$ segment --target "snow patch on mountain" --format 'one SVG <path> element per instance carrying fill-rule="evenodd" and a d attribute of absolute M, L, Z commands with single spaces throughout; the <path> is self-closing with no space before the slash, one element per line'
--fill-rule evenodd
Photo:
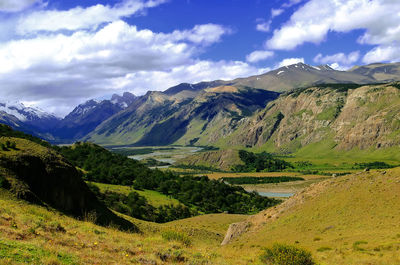
<path fill-rule="evenodd" d="M 19 102 L 6 101 L 4 102 L 0 102 L 0 111 L 2 111 L 10 115 L 11 115 L 15 116 L 18 120 L 25 122 L 26 121 L 35 121 L 35 120 L 48 118 L 51 119 L 57 119 L 54 115 L 47 113 L 44 111 L 38 108 L 30 107 L 26 107 L 23 103 Z"/>

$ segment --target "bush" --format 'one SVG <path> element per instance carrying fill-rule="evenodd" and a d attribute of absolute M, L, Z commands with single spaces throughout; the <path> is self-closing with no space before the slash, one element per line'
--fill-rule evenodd
<path fill-rule="evenodd" d="M 260 256 L 262 262 L 268 265 L 314 265 L 315 263 L 312 258 L 311 253 L 307 251 L 293 246 L 282 244 L 274 244 L 271 248 L 267 248 L 264 253 Z"/>
<path fill-rule="evenodd" d="M 179 232 L 173 231 L 166 231 L 162 233 L 162 238 L 168 241 L 175 241 L 180 242 L 184 245 L 186 246 L 190 246 L 191 245 L 191 241 L 190 237 L 185 234 Z"/>
<path fill-rule="evenodd" d="M 0 188 L 10 189 L 9 188 L 9 184 L 6 178 L 0 173 Z"/>

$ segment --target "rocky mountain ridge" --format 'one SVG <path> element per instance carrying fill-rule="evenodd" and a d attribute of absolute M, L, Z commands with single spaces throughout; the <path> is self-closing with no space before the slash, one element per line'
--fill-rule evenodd
<path fill-rule="evenodd" d="M 114 144 L 163 145 L 167 144 L 198 145 L 208 145 L 223 141 L 227 142 L 230 135 L 255 112 L 261 111 L 269 101 L 277 98 L 279 94 L 272 93 L 287 93 L 294 89 L 326 84 L 365 84 L 391 82 L 400 80 L 400 63 L 384 64 L 374 64 L 356 67 L 347 71 L 337 71 L 327 65 L 317 66 L 312 66 L 301 63 L 285 66 L 261 75 L 227 81 L 219 80 L 194 84 L 183 83 L 170 88 L 163 92 L 151 91 L 140 97 L 127 93 L 121 96 L 115 95 L 109 100 L 98 101 L 90 100 L 78 106 L 62 120 L 43 123 L 43 129 L 38 125 L 42 124 L 39 120 L 35 120 L 36 127 L 21 120 L 10 112 L 3 112 L 0 116 L 1 121 L 12 126 L 38 135 L 54 142 L 70 142 L 78 140 L 88 140 L 104 144 Z M 269 113 L 268 119 L 278 121 L 281 117 L 275 117 Z M 260 145 L 252 140 L 246 146 Z M 275 124 L 270 124 L 271 128 L 267 130 L 274 131 Z M 253 128 L 249 127 L 249 134 Z M 240 137 L 235 140 L 239 142 Z"/>
<path fill-rule="evenodd" d="M 398 135 L 400 134 L 400 83 L 390 83 L 375 85 L 332 85 L 316 86 L 297 90 L 284 94 L 278 99 L 268 104 L 266 108 L 250 118 L 243 119 L 237 130 L 222 141 L 215 141 L 215 145 L 243 146 L 264 148 L 274 152 L 283 153 L 292 153 L 308 145 L 320 143 L 326 145 L 326 148 L 342 150 L 377 148 L 387 148 L 398 146 L 400 142 Z"/>

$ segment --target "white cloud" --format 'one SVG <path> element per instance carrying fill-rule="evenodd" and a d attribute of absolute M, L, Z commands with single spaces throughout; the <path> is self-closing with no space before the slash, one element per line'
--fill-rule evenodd
<path fill-rule="evenodd" d="M 281 62 L 277 64 L 275 68 L 278 68 L 294 64 L 301 63 L 305 63 L 304 58 L 285 58 L 287 59 L 283 59 Z"/>
<path fill-rule="evenodd" d="M 40 31 L 51 31 L 68 30 L 72 31 L 80 29 L 86 29 L 96 27 L 102 23 L 115 21 L 121 18 L 130 16 L 136 13 L 141 12 L 148 8 L 154 7 L 163 3 L 167 0 L 125 0 L 124 2 L 116 4 L 113 6 L 99 4 L 85 8 L 79 7 L 79 6 L 65 11 L 53 10 L 44 10 L 34 12 L 25 17 L 22 17 L 17 24 L 17 33 L 24 34 Z"/>
<path fill-rule="evenodd" d="M 265 32 L 269 32 L 271 27 L 272 22 L 275 17 L 280 15 L 281 14 L 286 10 L 283 9 L 271 9 L 271 18 L 267 21 L 261 18 L 258 18 L 256 21 L 258 22 L 256 26 L 256 30 L 258 31 Z"/>
<path fill-rule="evenodd" d="M 40 0 L 0 0 L 0 12 L 16 12 L 21 11 L 35 4 L 36 3 L 42 3 L 42 1 Z"/>
<path fill-rule="evenodd" d="M 260 74 L 270 70 L 269 68 L 263 69 L 259 69 L 241 61 L 213 61 L 193 60 L 184 64 L 173 67 L 157 70 L 144 70 L 128 72 L 125 74 L 105 76 L 90 76 L 90 73 L 84 72 L 79 77 L 78 72 L 80 68 L 71 74 L 60 72 L 48 73 L 44 75 L 40 72 L 33 72 L 25 71 L 7 75 L 6 77 L 0 79 L 2 83 L 2 89 L 0 97 L 5 97 L 5 93 L 10 100 L 14 96 L 16 100 L 24 99 L 24 102 L 31 102 L 34 106 L 42 108 L 59 116 L 63 116 L 69 112 L 77 105 L 89 99 L 103 96 L 106 94 L 121 93 L 125 91 L 129 91 L 137 95 L 142 95 L 151 90 L 155 90 L 162 91 L 170 87 L 183 82 L 196 83 L 196 82 L 216 80 L 220 79 L 225 80 L 231 80 L 239 77 L 243 77 Z M 107 75 L 106 68 L 102 74 Z M 41 74 L 41 79 L 36 76 Z"/>
<path fill-rule="evenodd" d="M 36 103 L 40 107 L 60 115 L 64 115 L 76 105 L 89 98 L 96 98 L 105 94 L 120 93 L 124 91 L 131 91 L 140 95 L 149 90 L 162 90 L 182 82 L 198 82 L 203 80 L 228 79 L 259 73 L 258 69 L 243 62 L 221 61 L 217 62 L 196 60 L 197 55 L 203 51 L 204 47 L 219 41 L 223 35 L 231 33 L 230 29 L 222 26 L 213 24 L 197 25 L 190 29 L 180 31 L 176 30 L 170 33 L 156 33 L 149 30 L 138 30 L 136 26 L 132 26 L 121 20 L 118 20 L 107 24 L 103 27 L 96 30 L 79 30 L 66 35 L 60 32 L 48 33 L 38 33 L 31 37 L 24 39 L 16 39 L 0 44 L 0 80 L 1 84 L 0 97 L 6 97 L 10 99 Z"/>
<path fill-rule="evenodd" d="M 271 9 L 271 16 L 272 18 L 276 17 L 280 15 L 284 12 L 284 9 L 280 9 L 280 8 L 278 9 Z"/>
<path fill-rule="evenodd" d="M 168 71 L 141 71 L 130 74 L 123 79 L 127 82 L 124 86 L 133 88 L 133 92 L 137 94 L 144 94 L 150 87 L 153 90 L 164 90 L 172 86 L 182 82 L 197 83 L 195 82 L 218 80 L 218 79 L 225 80 L 231 80 L 240 77 L 245 77 L 251 75 L 261 74 L 265 69 L 261 70 L 241 61 L 216 61 L 218 62 L 211 61 L 197 60 L 190 64 L 178 66 L 173 68 Z M 117 84 L 120 80 L 115 80 Z"/>
<path fill-rule="evenodd" d="M 264 60 L 265 60 L 273 56 L 275 52 L 263 50 L 258 50 L 256 51 L 255 51 L 246 56 L 246 61 L 252 63 L 258 62 Z"/>
<path fill-rule="evenodd" d="M 257 24 L 256 26 L 256 30 L 258 31 L 265 32 L 269 32 L 270 30 L 270 26 L 272 22 L 271 20 L 267 21 L 263 21 Z"/>
<path fill-rule="evenodd" d="M 271 49 L 286 50 L 290 50 L 306 42 L 317 43 L 324 41 L 329 31 L 344 32 L 348 32 L 355 29 L 365 29 L 366 31 L 364 35 L 360 37 L 359 42 L 363 44 L 368 44 L 389 46 L 395 43 L 398 45 L 400 41 L 400 15 L 399 17 L 400 7 L 398 1 L 392 0 L 377 0 L 373 1 L 367 0 L 310 0 L 293 14 L 288 22 L 281 28 L 274 31 L 273 37 L 266 42 L 266 46 Z"/>
<path fill-rule="evenodd" d="M 232 30 L 229 28 L 214 24 L 205 24 L 203 25 L 196 25 L 193 29 L 189 30 L 181 31 L 177 30 L 172 33 L 174 40 L 178 41 L 183 40 L 187 40 L 197 44 L 209 45 L 216 42 L 220 41 L 222 36 L 227 34 L 231 34 Z"/>
<path fill-rule="evenodd" d="M 340 70 L 344 70 L 352 67 L 354 63 L 358 61 L 360 57 L 360 53 L 359 51 L 355 51 L 353 52 L 352 52 L 347 55 L 343 53 L 337 53 L 332 55 L 328 55 L 324 56 L 320 53 L 314 57 L 313 61 L 316 63 L 321 64 L 329 64 L 332 68 Z"/>
<path fill-rule="evenodd" d="M 400 46 L 396 45 L 397 46 L 388 45 L 384 45 L 375 48 L 370 51 L 363 57 L 362 61 L 367 64 L 385 61 L 392 62 L 400 62 Z"/>

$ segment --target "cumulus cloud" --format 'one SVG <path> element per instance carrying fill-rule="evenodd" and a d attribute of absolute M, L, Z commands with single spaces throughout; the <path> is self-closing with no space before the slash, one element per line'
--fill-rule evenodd
<path fill-rule="evenodd" d="M 222 36 L 227 34 L 231 34 L 233 32 L 230 28 L 219 25 L 213 24 L 205 24 L 201 25 L 196 25 L 193 29 L 181 31 L 177 30 L 172 33 L 174 41 L 187 40 L 197 44 L 209 45 L 220 41 Z"/>
<path fill-rule="evenodd" d="M 258 50 L 256 51 L 255 51 L 246 56 L 246 61 L 252 63 L 258 62 L 264 60 L 265 60 L 273 56 L 275 52 L 263 50 Z"/>
<path fill-rule="evenodd" d="M 400 46 L 396 45 L 397 46 L 391 45 L 383 45 L 375 48 L 371 50 L 366 54 L 365 55 L 362 60 L 365 63 L 373 63 L 385 61 L 392 62 L 400 62 Z"/>
<path fill-rule="evenodd" d="M 259 22 L 256 26 L 256 30 L 258 31 L 265 32 L 269 32 L 270 30 L 270 26 L 272 22 L 271 20 L 267 21 L 259 21 Z"/>
<path fill-rule="evenodd" d="M 272 18 L 276 17 L 280 15 L 284 12 L 284 9 L 279 8 L 277 9 L 271 9 L 271 16 Z"/>
<path fill-rule="evenodd" d="M 48 31 L 71 30 L 86 29 L 96 27 L 102 23 L 110 22 L 118 20 L 121 18 L 130 16 L 143 11 L 148 8 L 155 7 L 167 1 L 165 0 L 125 0 L 124 2 L 118 3 L 113 6 L 99 4 L 85 8 L 79 6 L 65 11 L 53 10 L 45 10 L 33 12 L 27 16 L 20 19 L 17 24 L 17 34 L 25 34 L 37 31 Z"/>
<path fill-rule="evenodd" d="M 16 12 L 21 11 L 35 4 L 43 4 L 41 0 L 0 0 L 0 12 Z"/>
<path fill-rule="evenodd" d="M 347 55 L 343 53 L 338 53 L 331 55 L 326 55 L 324 56 L 320 53 L 315 56 L 313 60 L 315 63 L 322 64 L 329 64 L 332 68 L 337 69 L 344 70 L 352 67 L 354 63 L 358 61 L 360 57 L 360 53 L 359 51 L 355 51 L 353 52 L 352 52 Z"/>
<path fill-rule="evenodd" d="M 278 68 L 290 65 L 299 63 L 303 63 L 305 62 L 304 58 L 288 58 L 284 59 L 276 65 L 276 68 Z"/>
<path fill-rule="evenodd" d="M 79 29 L 68 34 L 64 32 L 38 32 L 26 38 L 18 38 L 0 44 L 0 81 L 2 85 L 0 92 L 0 97 L 23 101 L 31 105 L 33 104 L 59 115 L 64 115 L 76 105 L 89 98 L 100 97 L 105 94 L 118 93 L 125 91 L 130 91 L 138 95 L 142 94 L 149 90 L 162 90 L 182 82 L 198 82 L 203 80 L 228 79 L 259 73 L 258 69 L 244 62 L 228 61 L 203 61 L 195 59 L 205 47 L 221 40 L 222 36 L 232 32 L 229 28 L 219 25 L 211 24 L 197 25 L 190 29 L 173 31 L 169 33 L 156 33 L 147 29 L 139 30 L 136 26 L 128 24 L 121 20 L 116 20 L 94 30 Z"/>
<path fill-rule="evenodd" d="M 15 100 L 19 100 L 24 99 L 24 102 L 29 102 L 34 105 L 60 116 L 64 116 L 77 105 L 90 98 L 102 97 L 106 94 L 121 93 L 125 91 L 129 91 L 137 95 L 141 95 L 150 90 L 155 90 L 162 91 L 170 87 L 183 82 L 188 82 L 193 83 L 220 79 L 225 80 L 231 80 L 240 77 L 244 77 L 263 73 L 270 69 L 259 69 L 244 62 L 238 61 L 216 61 L 193 60 L 184 64 L 157 70 L 126 71 L 122 73 L 114 75 L 111 74 L 107 75 L 107 68 L 103 72 L 95 73 L 91 73 L 86 69 L 80 67 L 71 73 L 59 71 L 49 72 L 45 74 L 39 71 L 24 71 L 14 72 L 0 78 L 2 85 L 2 90 L 0 96 L 10 98 L 15 95 Z M 98 76 L 103 73 L 106 76 Z M 81 74 L 77 73 L 82 70 Z"/>
<path fill-rule="evenodd" d="M 390 50 L 390 47 L 400 43 L 400 6 L 397 1 L 389 0 L 377 0 L 373 1 L 365 0 L 311 0 L 300 8 L 291 16 L 290 20 L 279 29 L 275 30 L 271 39 L 266 42 L 266 46 L 271 49 L 284 50 L 291 50 L 306 42 L 319 43 L 325 40 L 329 31 L 342 32 L 347 32 L 357 29 L 366 29 L 365 34 L 358 39 L 361 44 L 366 44 L 379 45 L 381 50 Z M 367 54 L 365 61 L 374 56 Z M 370 53 L 375 53 L 379 50 L 373 49 Z"/>

